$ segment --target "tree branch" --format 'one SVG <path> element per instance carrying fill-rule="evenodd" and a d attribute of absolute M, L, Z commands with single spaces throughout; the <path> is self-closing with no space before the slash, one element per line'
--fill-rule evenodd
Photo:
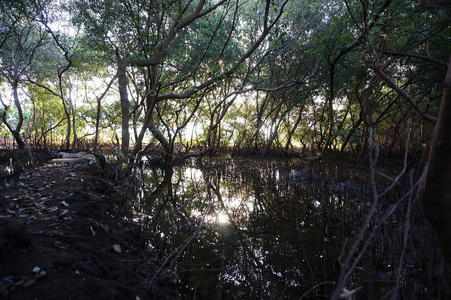
<path fill-rule="evenodd" d="M 400 87 L 379 68 L 374 68 L 374 70 L 381 78 L 383 80 L 387 83 L 387 85 L 393 89 L 409 103 L 412 108 L 420 114 L 423 118 L 431 123 L 436 124 L 437 122 L 437 118 L 430 115 L 423 111 L 421 107 L 415 102 L 409 94 Z"/>
<path fill-rule="evenodd" d="M 432 57 L 414 53 L 410 53 L 398 51 L 386 50 L 377 50 L 384 54 L 390 55 L 391 56 L 410 57 L 435 63 L 439 64 L 447 70 L 448 68 L 448 63 Z"/>
<path fill-rule="evenodd" d="M 28 75 L 27 76 L 27 80 L 31 83 L 35 85 L 44 89 L 51 94 L 57 97 L 62 98 L 62 96 L 54 91 L 52 89 L 45 85 L 39 83 L 35 81 Z"/>
<path fill-rule="evenodd" d="M 235 71 L 246 59 L 250 57 L 261 44 L 274 26 L 278 21 L 284 12 L 284 8 L 288 2 L 288 0 L 285 0 L 280 9 L 278 14 L 274 20 L 268 25 L 268 24 L 265 25 L 265 29 L 257 40 L 247 52 L 241 56 L 237 63 L 230 69 L 217 76 L 214 77 L 206 81 L 200 85 L 184 93 L 180 94 L 166 94 L 161 96 L 156 99 L 157 102 L 164 101 L 170 99 L 180 99 L 187 98 L 201 90 L 206 88 L 219 81 L 224 79 L 228 77 L 235 72 Z"/>

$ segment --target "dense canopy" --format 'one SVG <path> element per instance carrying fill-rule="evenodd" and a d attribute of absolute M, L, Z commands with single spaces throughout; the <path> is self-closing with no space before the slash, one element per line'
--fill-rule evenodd
<path fill-rule="evenodd" d="M 13 142 L 23 149 L 26 141 L 36 147 L 54 146 L 99 148 L 107 145 L 119 147 L 124 155 L 158 147 L 167 155 L 192 153 L 205 154 L 225 150 L 244 151 L 262 155 L 300 151 L 318 154 L 333 151 L 360 153 L 367 150 L 370 128 L 374 129 L 374 138 L 384 151 L 397 154 L 404 151 L 407 132 L 412 131 L 410 151 L 418 153 L 429 139 L 438 115 L 442 82 L 445 76 L 451 40 L 450 4 L 446 1 L 308 1 L 274 0 L 167 1 L 163 0 L 117 1 L 112 0 L 20 1 L 1 1 L 0 39 L 1 133 L 4 144 Z"/>

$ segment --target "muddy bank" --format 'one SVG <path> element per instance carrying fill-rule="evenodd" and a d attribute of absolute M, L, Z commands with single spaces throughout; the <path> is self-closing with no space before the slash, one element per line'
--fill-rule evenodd
<path fill-rule="evenodd" d="M 0 297 L 9 299 L 178 299 L 175 289 L 177 278 L 166 273 L 152 286 L 148 285 L 159 266 L 150 249 L 146 248 L 140 229 L 126 218 L 122 210 L 118 205 L 116 187 L 102 177 L 99 167 L 95 164 L 71 164 L 57 163 L 24 170 L 19 174 L 0 179 Z"/>

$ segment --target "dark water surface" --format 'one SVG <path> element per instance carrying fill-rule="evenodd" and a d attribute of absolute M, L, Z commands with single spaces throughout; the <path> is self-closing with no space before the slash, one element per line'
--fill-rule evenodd
<path fill-rule="evenodd" d="M 301 160 L 268 160 L 244 158 L 219 157 L 213 158 L 194 159 L 172 169 L 144 167 L 136 171 L 140 180 L 139 201 L 135 206 L 137 217 L 146 229 L 150 245 L 155 249 L 162 266 L 155 278 L 169 272 L 177 273 L 181 296 L 188 299 L 328 299 L 332 293 L 341 269 L 340 265 L 356 238 L 375 198 L 368 167 L 336 161 L 316 162 Z M 427 295 L 438 300 L 443 292 L 443 269 L 440 255 L 427 225 L 419 213 L 413 197 L 409 197 L 410 184 L 407 174 L 406 179 L 377 200 L 377 209 L 365 235 L 365 242 L 359 245 L 355 258 L 362 253 L 361 258 L 353 268 L 345 285 L 350 290 L 361 287 L 358 293 L 359 299 L 377 299 L 397 295 L 401 298 L 421 299 Z M 388 177 L 394 177 L 402 168 L 402 163 L 397 162 L 378 168 L 376 190 L 379 194 L 393 182 Z"/>

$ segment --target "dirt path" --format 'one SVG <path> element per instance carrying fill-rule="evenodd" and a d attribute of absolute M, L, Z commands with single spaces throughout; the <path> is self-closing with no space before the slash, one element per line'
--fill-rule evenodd
<path fill-rule="evenodd" d="M 151 252 L 140 241 L 140 229 L 124 218 L 120 211 L 114 207 L 114 186 L 104 180 L 95 164 L 61 164 L 45 165 L 39 168 L 24 171 L 20 176 L 12 176 L 0 181 L 0 298 L 11 299 L 176 299 L 175 284 L 171 278 L 161 278 L 157 285 L 149 289 L 148 284 L 156 268 Z"/>

